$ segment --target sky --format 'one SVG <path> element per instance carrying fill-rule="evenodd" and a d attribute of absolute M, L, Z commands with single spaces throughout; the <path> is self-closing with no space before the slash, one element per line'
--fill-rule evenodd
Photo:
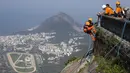
<path fill-rule="evenodd" d="M 82 24 L 90 17 L 94 18 L 95 21 L 96 19 L 96 13 L 100 11 L 101 11 L 101 6 L 104 4 L 108 3 L 114 8 L 115 8 L 115 4 L 116 0 L 0 0 L 0 34 L 6 34 L 19 31 L 22 30 L 26 30 L 28 28 L 33 27 L 37 25 L 40 25 L 45 19 L 50 17 L 60 12 L 63 12 L 69 15 L 75 19 L 75 20 L 81 24 Z M 121 1 L 121 5 L 124 6 L 130 7 L 130 0 L 119 0 Z"/>

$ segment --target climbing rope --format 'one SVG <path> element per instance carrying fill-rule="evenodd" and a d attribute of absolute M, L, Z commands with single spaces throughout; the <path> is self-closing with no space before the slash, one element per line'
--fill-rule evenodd
<path fill-rule="evenodd" d="M 116 47 L 120 44 L 118 43 L 113 47 L 112 48 L 105 56 L 106 59 L 108 56 L 115 48 Z"/>
<path fill-rule="evenodd" d="M 120 43 L 117 53 L 117 56 L 119 56 L 119 52 L 121 47 L 121 42 L 122 44 L 123 37 L 125 30 L 127 22 L 125 20 L 125 23 L 122 30 Z"/>
<path fill-rule="evenodd" d="M 81 65 L 83 59 L 88 57 L 90 54 L 91 50 L 90 50 L 93 44 L 92 43 L 92 39 L 91 41 L 90 36 L 88 36 L 89 42 L 88 41 L 89 45 L 87 51 L 87 53 L 86 51 L 82 58 L 80 62 Z"/>

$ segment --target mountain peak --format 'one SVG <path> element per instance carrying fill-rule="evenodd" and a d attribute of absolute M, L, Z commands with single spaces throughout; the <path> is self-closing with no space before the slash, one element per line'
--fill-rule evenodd
<path fill-rule="evenodd" d="M 63 12 L 60 12 L 56 15 L 65 16 L 70 16 L 68 15 L 67 14 Z"/>
<path fill-rule="evenodd" d="M 33 32 L 32 33 L 46 32 L 55 31 L 60 33 L 61 35 L 64 31 L 64 34 L 66 30 L 66 33 L 71 32 L 80 32 L 80 27 L 78 23 L 70 16 L 65 13 L 61 12 L 59 12 L 59 13 L 47 19 L 40 25 L 39 26 L 28 30 L 27 33 Z"/>
<path fill-rule="evenodd" d="M 75 25 L 79 24 L 69 15 L 63 12 L 59 12 L 57 15 L 53 16 L 54 18 L 52 19 L 58 19 L 56 18 L 61 19 L 62 19 L 71 24 L 72 25 L 73 25 L 77 24 Z"/>
<path fill-rule="evenodd" d="M 56 15 L 54 16 L 56 17 L 60 18 L 59 17 L 63 19 L 69 21 L 67 20 L 72 21 L 74 21 L 74 19 L 69 15 L 63 12 L 60 12 Z"/>

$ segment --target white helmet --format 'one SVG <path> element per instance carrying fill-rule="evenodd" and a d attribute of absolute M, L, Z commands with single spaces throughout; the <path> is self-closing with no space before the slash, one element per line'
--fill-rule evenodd
<path fill-rule="evenodd" d="M 102 5 L 103 10 L 105 7 L 106 9 L 106 5 Z"/>

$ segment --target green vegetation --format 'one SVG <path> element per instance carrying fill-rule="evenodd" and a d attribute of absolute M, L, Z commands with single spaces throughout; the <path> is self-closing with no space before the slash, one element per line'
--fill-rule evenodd
<path fill-rule="evenodd" d="M 80 58 L 77 57 L 73 57 L 69 59 L 65 64 L 65 66 L 66 66 L 70 63 L 74 61 L 78 61 Z"/>
<path fill-rule="evenodd" d="M 107 33 L 103 32 L 103 30 L 99 28 L 97 28 L 97 32 L 96 36 L 97 34 L 97 39 L 102 40 L 100 41 L 105 42 L 103 43 L 109 46 L 113 45 L 117 45 L 115 44 L 119 43 L 119 40 L 115 38 L 113 37 L 115 36 L 107 36 L 106 37 Z"/>
<path fill-rule="evenodd" d="M 96 60 L 98 63 L 98 67 L 96 69 L 97 72 L 104 73 L 127 73 L 124 67 L 115 63 L 116 60 L 117 62 L 117 59 L 111 60 L 113 59 L 110 59 L 108 60 L 103 57 L 97 57 Z"/>
<path fill-rule="evenodd" d="M 24 67 L 26 67 L 26 64 L 23 62 L 19 62 L 15 64 L 15 66 Z"/>
<path fill-rule="evenodd" d="M 20 55 L 21 54 L 10 54 L 11 57 L 14 63 L 16 60 L 17 60 Z"/>
<path fill-rule="evenodd" d="M 26 72 L 24 73 L 30 73 L 35 69 L 33 68 L 22 68 L 24 69 L 20 68 L 16 68 L 17 71 L 19 71 L 19 73 L 21 72 L 22 73 Z"/>

